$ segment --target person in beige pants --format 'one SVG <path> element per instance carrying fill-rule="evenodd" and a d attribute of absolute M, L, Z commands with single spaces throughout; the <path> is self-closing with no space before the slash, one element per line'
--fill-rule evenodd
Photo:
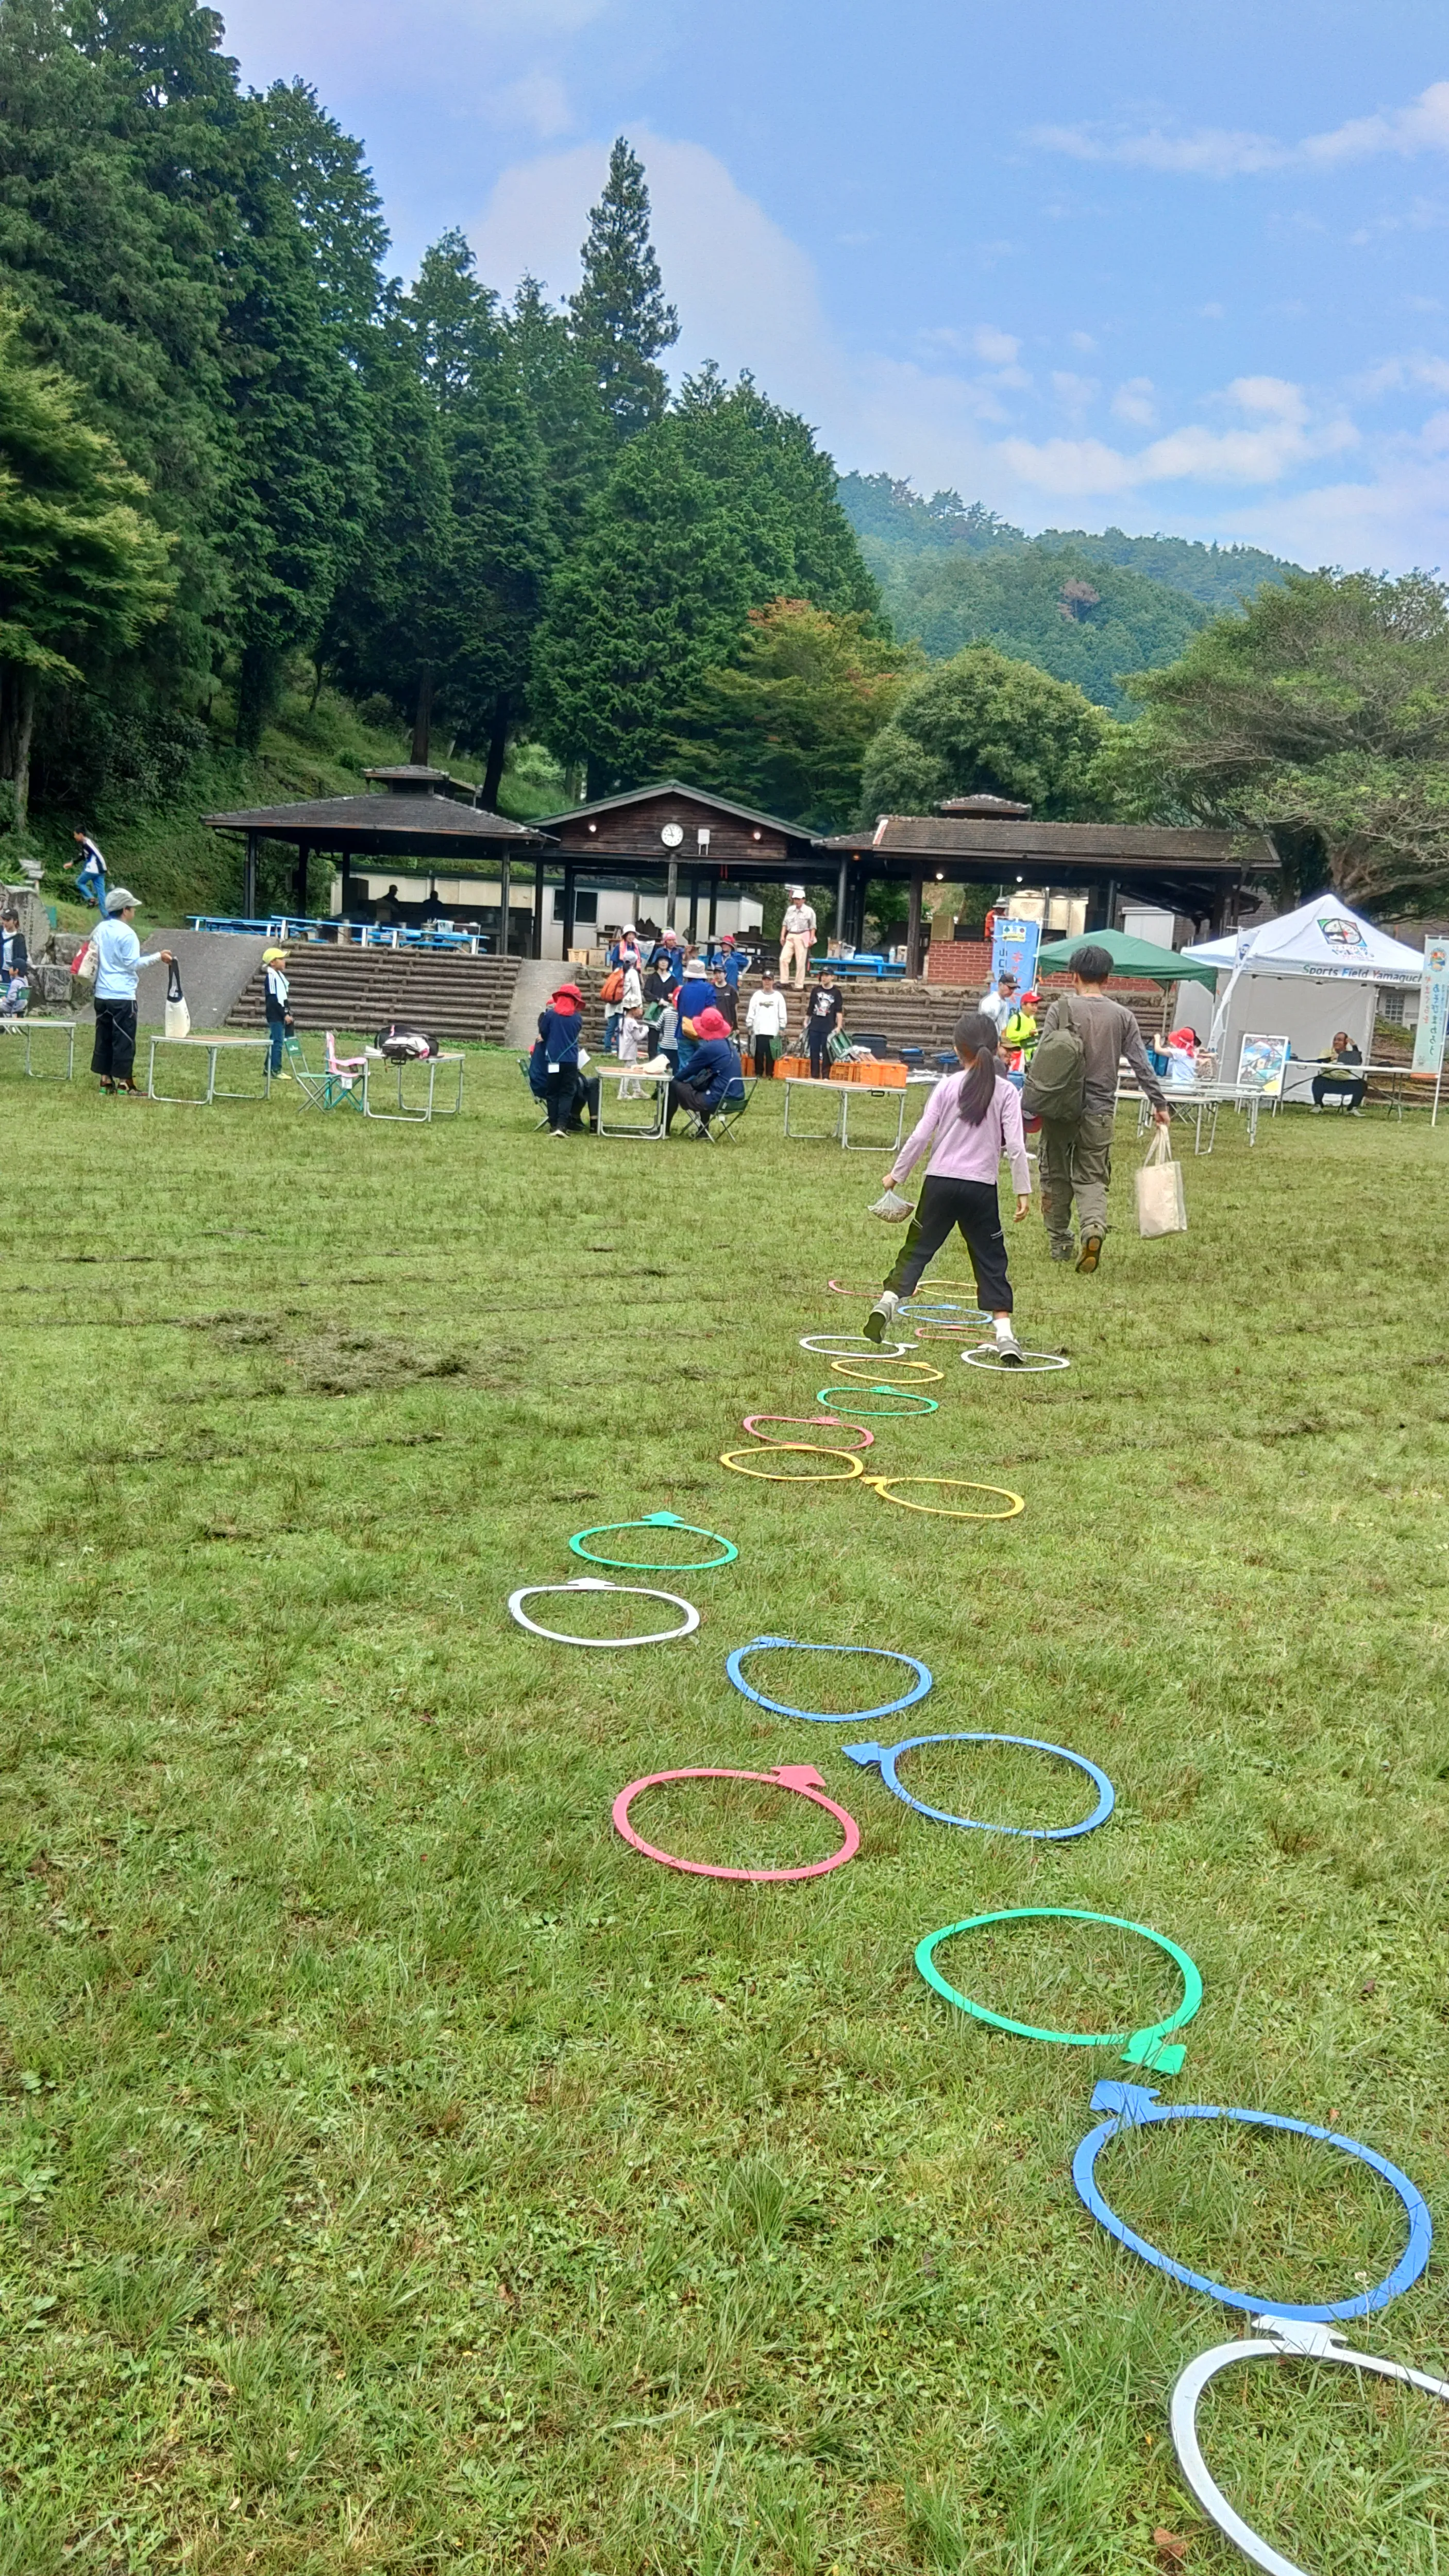
<path fill-rule="evenodd" d="M 790 969 L 793 963 L 796 971 L 793 979 L 797 990 L 803 990 L 806 982 L 811 948 L 815 940 L 817 924 L 814 909 L 805 901 L 803 887 L 790 888 L 791 899 L 782 918 L 780 958 L 780 981 L 782 988 L 791 981 Z"/>
<path fill-rule="evenodd" d="M 1070 960 L 1076 994 L 1065 1002 L 1053 1002 L 1042 1023 L 1038 1051 L 1048 1035 L 1063 1024 L 1073 1029 L 1082 1044 L 1084 1077 L 1082 1110 L 1070 1124 L 1042 1116 L 1039 1164 L 1042 1209 L 1053 1261 L 1076 1259 L 1076 1270 L 1090 1274 L 1098 1268 L 1108 1224 L 1108 1202 L 1119 1060 L 1126 1059 L 1162 1125 L 1170 1120 L 1164 1091 L 1147 1058 L 1135 1014 L 1107 992 L 1113 962 L 1109 951 L 1087 943 Z M 1080 1231 L 1080 1254 L 1071 1231 L 1074 1199 Z"/>

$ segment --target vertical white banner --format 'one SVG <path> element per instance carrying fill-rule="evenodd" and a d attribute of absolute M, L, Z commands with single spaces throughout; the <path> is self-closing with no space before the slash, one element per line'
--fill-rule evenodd
<path fill-rule="evenodd" d="M 1415 1078 L 1438 1079 L 1443 1062 L 1446 1035 L 1449 1031 L 1449 942 L 1429 941 L 1425 948 L 1425 974 L 1422 986 L 1411 1071 Z"/>

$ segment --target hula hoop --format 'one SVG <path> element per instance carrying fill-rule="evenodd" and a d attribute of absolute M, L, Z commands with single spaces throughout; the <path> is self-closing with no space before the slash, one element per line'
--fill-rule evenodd
<path fill-rule="evenodd" d="M 1197 2105 L 1158 2105 L 1154 2090 L 1130 2084 L 1102 2083 L 1093 2090 L 1091 2107 L 1113 2113 L 1079 2143 L 1072 2161 L 1072 2181 L 1086 2208 L 1116 2240 L 1183 2285 L 1199 2290 L 1219 2303 L 1258 2315 L 1320 2325 L 1364 2315 L 1384 2306 L 1415 2282 L 1426 2267 L 1432 2242 L 1432 2220 L 1424 2199 L 1406 2175 L 1374 2150 L 1339 2132 L 1266 2112 Z M 1233 2290 L 1179 2264 L 1132 2231 L 1105 2200 L 1095 2180 L 1095 2163 L 1102 2148 L 1122 2130 L 1186 2119 L 1231 2121 L 1311 2138 L 1359 2161 L 1384 2178 L 1402 2203 L 1409 2220 L 1409 2243 L 1395 2267 L 1380 2283 L 1350 2299 L 1333 2303 L 1295 2304 Z"/>
<path fill-rule="evenodd" d="M 904 1357 L 916 1347 L 914 1341 L 885 1343 L 873 1345 L 864 1333 L 834 1335 L 826 1334 L 801 1336 L 797 1346 L 815 1355 L 823 1355 L 833 1360 L 838 1356 L 871 1359 L 873 1355 L 888 1359 Z M 851 1353 L 838 1353 L 830 1346 L 843 1340 L 866 1344 L 865 1350 Z"/>
<path fill-rule="evenodd" d="M 827 1448 L 817 1444 L 792 1443 L 766 1443 L 756 1452 L 737 1450 L 720 1454 L 719 1463 L 732 1471 L 770 1481 L 792 1482 L 841 1481 L 859 1477 L 864 1473 L 861 1455 Z M 842 1474 L 781 1475 L 736 1463 L 741 1459 L 752 1455 L 782 1453 L 787 1451 L 839 1457 L 846 1462 Z"/>
<path fill-rule="evenodd" d="M 848 1724 L 892 1714 L 918 1702 L 932 1689 L 932 1673 L 919 1659 L 897 1651 L 853 1646 L 817 1645 L 778 1636 L 761 1636 L 728 1654 L 725 1674 L 737 1690 L 766 1711 L 814 1722 Z M 775 1701 L 755 1689 L 743 1677 L 741 1667 L 745 1656 L 771 1648 L 850 1655 L 868 1654 L 906 1664 L 917 1677 L 905 1695 L 875 1708 L 852 1712 L 815 1712 Z"/>
<path fill-rule="evenodd" d="M 883 1501 L 932 1516 L 946 1516 L 986 1522 L 1004 1521 L 1025 1512 L 1025 1499 L 1010 1491 L 970 1480 L 947 1477 L 915 1476 L 873 1478 L 866 1480 Z M 954 1510 L 950 1507 L 925 1505 L 886 1491 L 886 1486 L 906 1483 L 949 1486 L 1004 1496 L 1010 1508 L 1002 1513 L 992 1513 Z"/>
<path fill-rule="evenodd" d="M 917 1971 L 937 1993 L 970 2016 L 1009 2035 L 1073 2047 L 1119 2048 L 1125 2063 L 1154 2067 L 1164 2074 L 1177 2072 L 1186 2053 L 1182 2044 L 1164 2045 L 1174 2031 L 1185 2026 L 1196 2014 L 1204 1996 L 1201 1975 L 1188 1954 L 1166 1936 L 1139 1924 L 1081 1908 L 1023 1907 L 990 1913 L 947 1926 L 925 1937 L 914 1952 Z M 938 1943 L 972 1929 L 1029 1919 L 1058 1919 L 1102 1924 L 1142 1938 L 1170 1956 L 1182 1976 L 1184 1993 L 1171 2015 L 1131 2033 L 1124 2048 L 1121 2033 L 1067 2033 L 1024 2024 L 979 2005 L 951 1986 L 936 1968 L 933 1955 Z M 1098 2145 L 1116 2130 L 1113 2122 L 1092 2134 Z"/>
<path fill-rule="evenodd" d="M 982 1314 L 961 1322 L 943 1322 L 929 1318 L 909 1319 L 917 1328 L 917 1343 L 927 1347 L 934 1342 L 979 1333 L 983 1324 L 992 1320 L 989 1316 Z"/>
<path fill-rule="evenodd" d="M 827 1283 L 828 1289 L 834 1293 L 855 1297 L 875 1297 L 881 1293 L 879 1284 L 866 1288 L 853 1288 L 831 1279 Z M 975 1297 L 977 1283 L 948 1280 L 939 1280 L 930 1282 L 932 1289 L 950 1289 L 967 1290 Z M 901 1299 L 902 1304 L 909 1303 L 910 1299 Z"/>
<path fill-rule="evenodd" d="M 822 1776 L 810 1766 L 785 1766 L 768 1773 L 702 1768 L 669 1771 L 636 1780 L 618 1794 L 611 1810 L 614 1827 L 631 1846 L 658 1863 L 685 1873 L 738 1882 L 758 1884 L 803 1880 L 831 1872 L 852 1858 L 860 1846 L 860 1829 L 849 1813 L 824 1793 Z M 845 1830 L 840 1849 L 821 1861 L 800 1867 L 772 1870 L 751 1870 L 701 1863 L 664 1852 L 644 1841 L 630 1824 L 628 1810 L 635 1796 L 653 1786 L 694 1779 L 750 1780 L 778 1786 L 799 1795 L 833 1815 Z"/>
<path fill-rule="evenodd" d="M 991 1373 L 1014 1376 L 1024 1374 L 1067 1369 L 1071 1364 L 1068 1358 L 1057 1354 L 1026 1352 L 1008 1367 L 1001 1357 L 999 1344 L 987 1344 L 960 1354 L 961 1363 Z"/>
<path fill-rule="evenodd" d="M 1115 1791 L 1109 1779 L 1093 1762 L 1071 1750 L 1034 1739 L 994 1733 L 963 1733 L 923 1736 L 888 1747 L 869 1742 L 842 1747 L 845 1756 L 863 1767 L 878 1765 L 885 1787 L 923 1817 L 951 1826 L 1025 1838 L 1056 1841 L 1079 1837 L 1105 1822 L 1115 1805 Z M 918 1799 L 898 1781 L 897 1764 L 904 1755 L 927 1744 L 960 1743 L 1011 1745 L 1039 1751 L 1070 1763 L 1089 1776 L 1098 1791 L 1097 1805 L 1084 1821 L 1062 1828 L 1024 1828 L 984 1823 L 939 1810 Z"/>
<path fill-rule="evenodd" d="M 700 1626 L 700 1611 L 678 1596 L 657 1588 L 614 1585 L 597 1578 L 584 1577 L 562 1584 L 521 1587 L 508 1597 L 509 1614 L 526 1630 L 545 1639 L 588 1648 L 623 1648 L 678 1639 L 690 1634 Z M 561 1593 L 575 1594 L 584 1592 L 647 1597 L 665 1601 L 685 1612 L 683 1624 L 674 1630 L 620 1638 L 581 1637 L 540 1627 L 521 1610 L 522 1601 L 540 1593 Z"/>
<path fill-rule="evenodd" d="M 568 1543 L 571 1552 L 589 1561 L 620 1568 L 657 1571 L 712 1570 L 737 1559 L 738 1549 L 720 1534 L 686 1523 L 670 1512 L 664 1511 L 616 1524 L 598 1525 L 571 1536 Z M 671 1529 L 711 1539 L 725 1552 L 712 1560 L 668 1561 L 639 1565 L 634 1561 L 613 1558 L 589 1548 L 583 1543 L 591 1537 L 631 1527 Z"/>
<path fill-rule="evenodd" d="M 820 1386 L 815 1389 L 815 1403 L 834 1405 L 837 1413 L 879 1414 L 884 1420 L 910 1421 L 912 1408 L 918 1413 L 939 1413 L 941 1409 L 933 1395 L 918 1395 L 912 1386 L 862 1386 L 861 1395 L 899 1395 L 900 1404 L 836 1404 L 834 1387 Z"/>
<path fill-rule="evenodd" d="M 1222 2344 L 1198 2356 L 1181 2373 L 1171 2394 L 1170 2419 L 1172 2438 L 1186 2484 L 1205 2514 L 1267 2576 L 1304 2576 L 1304 2572 L 1256 2534 L 1231 2507 L 1206 2466 L 1198 2440 L 1196 2418 L 1199 2400 L 1208 2383 L 1228 2366 L 1260 2358 L 1332 2361 L 1415 2389 L 1449 2402 L 1449 2384 L 1394 2362 L 1353 2350 L 1327 2326 L 1296 2326 L 1267 2314 L 1254 2318 L 1258 2337 Z"/>
<path fill-rule="evenodd" d="M 801 1427 L 829 1427 L 838 1430 L 853 1428 L 860 1434 L 858 1446 L 862 1451 L 874 1445 L 875 1435 L 862 1424 L 849 1425 L 840 1421 L 832 1414 L 824 1414 L 813 1417 L 788 1417 L 765 1414 L 756 1414 L 743 1419 L 742 1428 L 767 1446 L 794 1446 L 767 1440 L 757 1427 L 761 1422 L 779 1422 Z"/>
<path fill-rule="evenodd" d="M 925 1360 L 906 1358 L 888 1358 L 884 1364 L 891 1369 L 894 1375 L 909 1375 L 929 1381 L 940 1382 L 944 1373 Z M 837 1375 L 850 1379 L 875 1370 L 881 1365 L 876 1358 L 832 1357 L 831 1364 Z"/>

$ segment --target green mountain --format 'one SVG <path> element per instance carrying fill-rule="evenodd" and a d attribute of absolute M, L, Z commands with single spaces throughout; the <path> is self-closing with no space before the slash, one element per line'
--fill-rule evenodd
<path fill-rule="evenodd" d="M 1118 683 L 1124 674 L 1173 662 L 1209 617 L 1238 610 L 1262 584 L 1294 568 L 1259 549 L 1210 545 L 1169 536 L 1131 537 L 1115 527 L 1102 532 L 1050 530 L 1035 538 L 953 491 L 939 491 L 927 500 L 887 475 L 842 477 L 838 492 L 899 637 L 919 641 L 932 658 L 945 658 L 972 641 L 985 641 L 1078 686 L 1092 699 L 1120 714 L 1129 705 Z"/>

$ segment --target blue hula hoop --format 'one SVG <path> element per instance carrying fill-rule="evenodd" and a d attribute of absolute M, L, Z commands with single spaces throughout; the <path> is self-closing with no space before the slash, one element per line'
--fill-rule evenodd
<path fill-rule="evenodd" d="M 1115 1789 L 1105 1773 L 1087 1758 L 1068 1749 L 1038 1740 L 993 1733 L 957 1733 L 916 1737 L 886 1748 L 874 1742 L 843 1746 L 845 1756 L 863 1767 L 878 1764 L 883 1782 L 893 1794 L 924 1817 L 951 1826 L 1031 1839 L 1066 1840 L 1085 1834 L 1105 1822 L 1115 1806 Z M 1084 1821 L 1062 1828 L 1025 1828 L 987 1823 L 939 1810 L 913 1796 L 899 1781 L 896 1765 L 902 1756 L 922 1746 L 954 1742 L 1011 1745 L 1042 1752 L 1068 1762 L 1087 1774 L 1099 1792 L 1096 1807 Z"/>
<path fill-rule="evenodd" d="M 1422 2196 L 1404 2173 L 1376 2151 L 1339 2132 L 1275 2114 L 1216 2106 L 1157 2105 L 1153 2089 L 1108 2080 L 1095 2086 L 1090 2106 L 1113 2114 L 1081 2140 L 1072 2160 L 1072 2179 L 1079 2196 L 1092 2215 L 1117 2241 L 1181 2284 L 1200 2291 L 1221 2304 L 1254 2314 L 1323 2324 L 1362 2316 L 1381 2308 L 1412 2285 L 1425 2270 L 1432 2243 L 1432 2217 Z M 1180 2264 L 1136 2234 L 1106 2202 L 1095 2180 L 1095 2162 L 1102 2148 L 1124 2129 L 1187 2120 L 1223 2119 L 1298 2135 L 1326 2144 L 1362 2162 L 1387 2182 L 1403 2205 L 1409 2220 L 1409 2243 L 1396 2265 L 1375 2288 L 1335 2303 L 1295 2304 L 1228 2288 Z"/>
<path fill-rule="evenodd" d="M 850 1417 L 910 1418 L 913 1412 L 928 1413 L 939 1409 L 938 1400 L 928 1399 L 907 1388 L 898 1389 L 887 1386 L 868 1386 L 861 1391 L 875 1394 L 894 1395 L 904 1400 L 892 1405 L 867 1406 L 859 1404 L 846 1404 L 838 1401 L 838 1390 L 833 1388 L 817 1391 L 815 1401 L 828 1404 L 834 1413 Z"/>
<path fill-rule="evenodd" d="M 932 1673 L 919 1659 L 891 1650 L 852 1646 L 817 1645 L 778 1636 L 762 1636 L 731 1652 L 726 1661 L 726 1674 L 736 1689 L 764 1709 L 779 1714 L 821 1723 L 852 1724 L 863 1718 L 878 1718 L 908 1707 L 923 1698 L 932 1687 Z M 769 1648 L 790 1648 L 801 1651 L 849 1655 L 875 1655 L 907 1664 L 917 1677 L 911 1689 L 903 1696 L 877 1708 L 845 1713 L 809 1711 L 773 1700 L 754 1689 L 743 1677 L 741 1667 L 745 1656 Z"/>

